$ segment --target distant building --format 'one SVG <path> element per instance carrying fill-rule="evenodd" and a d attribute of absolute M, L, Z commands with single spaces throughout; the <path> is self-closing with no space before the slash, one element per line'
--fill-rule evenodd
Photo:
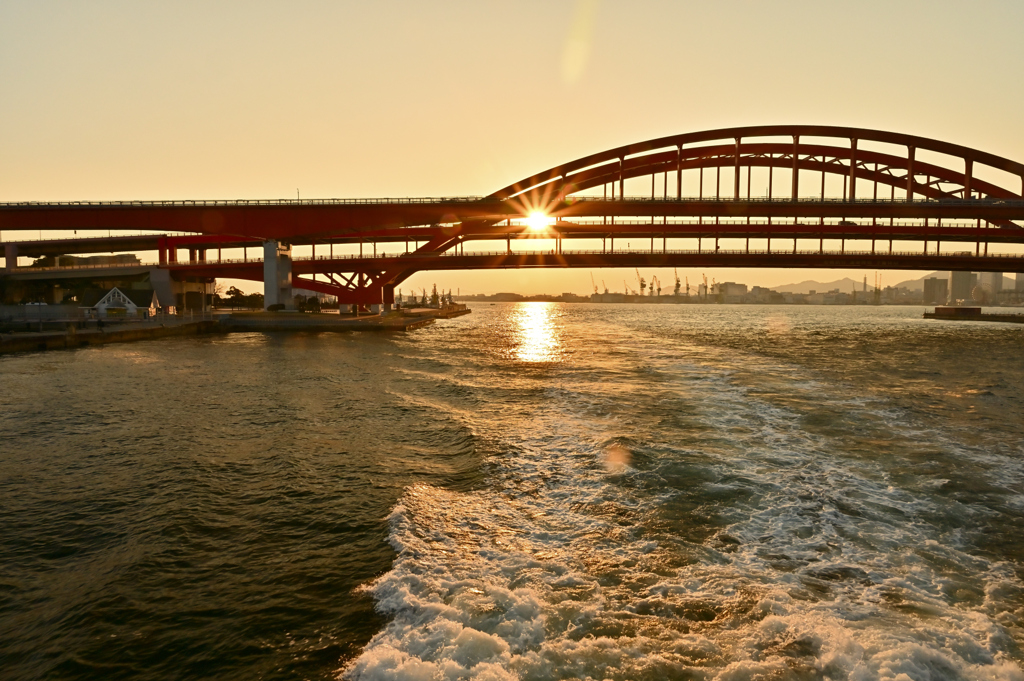
<path fill-rule="evenodd" d="M 949 284 L 949 294 L 948 303 L 952 305 L 970 304 L 973 300 L 972 293 L 974 277 L 973 273 L 954 271 L 950 273 Z"/>
<path fill-rule="evenodd" d="M 924 292 L 923 293 L 924 304 L 944 305 L 948 299 L 948 280 L 933 277 L 925 279 L 923 283 Z"/>
<path fill-rule="evenodd" d="M 336 297 L 325 293 L 299 288 L 293 288 L 293 294 L 297 296 L 299 295 L 303 296 L 307 300 L 315 298 L 322 303 L 332 304 L 337 301 Z"/>
<path fill-rule="evenodd" d="M 1015 280 L 1015 291 L 1020 293 L 1024 293 L 1024 273 L 1017 273 Z"/>
<path fill-rule="evenodd" d="M 748 289 L 747 285 L 731 282 L 723 282 L 715 285 L 711 291 L 715 294 L 721 294 L 725 296 L 741 296 L 746 294 Z"/>
<path fill-rule="evenodd" d="M 1003 288 L 1003 273 L 983 273 L 979 275 L 979 283 L 983 286 L 994 296 L 998 296 Z"/>

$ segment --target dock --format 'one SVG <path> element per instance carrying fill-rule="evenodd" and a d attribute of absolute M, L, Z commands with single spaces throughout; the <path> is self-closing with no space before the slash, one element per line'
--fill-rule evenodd
<path fill-rule="evenodd" d="M 225 317 L 221 323 L 227 331 L 297 331 L 320 332 L 401 332 L 417 329 L 435 323 L 435 316 L 375 315 L 354 316 L 316 313 L 288 312 L 279 312 L 260 312 L 236 313 Z"/>
<path fill-rule="evenodd" d="M 168 317 L 150 321 L 110 321 L 99 326 L 94 320 L 85 324 L 73 320 L 62 323 L 52 321 L 25 323 L 26 330 L 0 332 L 0 354 L 45 350 L 68 349 L 176 336 L 255 331 L 280 332 L 356 332 L 401 333 L 433 325 L 437 319 L 449 319 L 469 314 L 468 306 L 457 304 L 436 308 L 420 308 L 397 310 L 386 314 L 366 315 L 343 315 L 324 313 L 284 312 L 241 312 L 199 315 L 200 319 Z"/>
<path fill-rule="evenodd" d="M 58 331 L 53 330 L 0 333 L 0 354 L 44 350 L 67 349 L 169 337 L 174 336 L 196 335 L 219 332 L 221 327 L 216 320 L 205 319 L 200 321 L 163 322 L 120 324 L 108 324 L 101 328 L 80 328 L 78 324 L 72 323 L 67 324 L 65 329 Z"/>
<path fill-rule="evenodd" d="M 927 319 L 935 319 L 959 321 L 971 321 L 994 322 L 1013 323 L 1024 324 L 1024 313 L 983 313 L 981 307 L 941 306 L 937 306 L 933 312 L 924 312 L 923 317 Z"/>

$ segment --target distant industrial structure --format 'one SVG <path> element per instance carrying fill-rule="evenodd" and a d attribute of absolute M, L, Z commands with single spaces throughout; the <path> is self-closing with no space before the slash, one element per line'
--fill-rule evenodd
<path fill-rule="evenodd" d="M 1013 288 L 1007 288 L 1001 274 L 961 272 L 953 272 L 944 277 L 928 277 L 923 280 L 923 290 L 896 286 L 869 286 L 865 280 L 859 291 L 854 288 L 845 291 L 835 288 L 825 291 L 810 290 L 806 293 L 781 292 L 765 287 L 733 282 L 716 282 L 676 288 L 671 294 L 661 294 L 644 285 L 645 294 L 624 281 L 625 292 L 595 291 L 591 296 L 581 296 L 573 293 L 528 295 L 513 293 L 481 294 L 457 296 L 460 301 L 495 302 L 549 302 L 643 304 L 786 304 L 809 305 L 900 305 L 1015 306 L 1024 305 L 1024 274 L 1017 274 Z"/>

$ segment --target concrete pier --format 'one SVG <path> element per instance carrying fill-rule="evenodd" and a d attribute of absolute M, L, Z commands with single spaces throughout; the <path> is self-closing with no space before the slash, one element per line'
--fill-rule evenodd
<path fill-rule="evenodd" d="M 8 271 L 13 271 L 17 268 L 18 256 L 18 244 L 14 243 L 8 243 L 4 245 L 5 261 L 5 269 Z"/>
<path fill-rule="evenodd" d="M 0 354 L 44 350 L 69 349 L 114 343 L 119 343 L 176 336 L 195 335 L 220 332 L 222 329 L 218 322 L 208 320 L 167 324 L 158 323 L 142 324 L 109 325 L 104 328 L 83 329 L 75 324 L 69 324 L 61 331 L 24 332 L 18 333 L 0 333 Z"/>
<path fill-rule="evenodd" d="M 414 316 L 387 315 L 342 316 L 331 314 L 315 314 L 283 311 L 272 312 L 236 313 L 224 319 L 223 323 L 228 331 L 288 331 L 337 332 L 350 331 L 373 332 L 400 332 L 420 328 L 434 323 L 435 317 L 430 315 Z"/>
<path fill-rule="evenodd" d="M 41 320 L 23 322 L 25 330 L 0 332 L 0 354 L 29 351 L 78 348 L 87 346 L 195 334 L 265 331 L 274 332 L 405 332 L 434 324 L 436 319 L 447 319 L 471 313 L 465 305 L 458 304 L 439 308 L 419 308 L 390 314 L 355 316 L 293 312 L 238 312 L 231 314 L 208 315 L 197 321 L 173 317 L 147 322 L 119 323 L 108 321 L 104 327 L 86 328 L 96 322 Z"/>
<path fill-rule="evenodd" d="M 283 305 L 285 310 L 295 310 L 294 296 L 292 290 L 292 267 L 291 246 L 273 240 L 264 242 L 264 297 L 265 309 L 275 305 Z"/>

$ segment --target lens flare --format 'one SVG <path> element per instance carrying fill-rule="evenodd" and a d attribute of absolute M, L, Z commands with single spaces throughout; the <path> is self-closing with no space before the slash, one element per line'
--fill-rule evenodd
<path fill-rule="evenodd" d="M 542 211 L 534 211 L 529 214 L 526 223 L 531 230 L 536 231 L 540 231 L 544 229 L 548 226 L 548 218 Z"/>

